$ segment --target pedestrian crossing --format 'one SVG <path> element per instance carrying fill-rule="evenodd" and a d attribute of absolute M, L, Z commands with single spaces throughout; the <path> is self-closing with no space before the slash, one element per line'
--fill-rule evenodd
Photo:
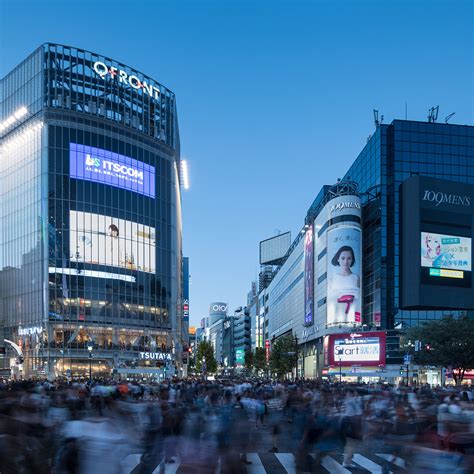
<path fill-rule="evenodd" d="M 352 461 L 355 467 L 343 467 L 343 453 L 333 453 L 322 458 L 317 472 L 335 474 L 349 474 L 353 473 L 362 474 L 368 473 L 375 474 L 394 474 L 406 472 L 406 465 L 404 460 L 386 453 L 370 454 L 355 453 Z M 297 470 L 295 454 L 291 453 L 254 453 L 246 453 L 247 459 L 251 464 L 242 464 L 242 472 L 249 474 L 294 474 L 303 472 Z M 175 462 L 171 464 L 162 462 L 153 470 L 153 474 L 188 474 L 193 472 L 193 460 L 174 457 Z M 205 471 L 195 468 L 195 471 L 213 474 L 224 474 L 231 469 L 226 469 L 226 462 L 230 461 L 220 456 L 211 463 L 207 463 Z M 122 464 L 124 474 L 133 474 L 140 471 L 140 454 L 130 454 Z M 233 459 L 238 459 L 237 454 Z"/>

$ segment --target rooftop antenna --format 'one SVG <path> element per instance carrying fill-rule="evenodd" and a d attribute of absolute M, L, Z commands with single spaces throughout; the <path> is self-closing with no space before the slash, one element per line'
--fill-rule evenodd
<path fill-rule="evenodd" d="M 377 129 L 380 125 L 379 116 L 379 111 L 375 109 L 373 109 L 374 121 L 375 126 Z"/>
<path fill-rule="evenodd" d="M 445 117 L 445 123 L 449 123 L 448 122 L 455 114 L 455 112 L 452 113 Z"/>
<path fill-rule="evenodd" d="M 429 110 L 428 121 L 428 123 L 434 123 L 437 121 L 439 109 L 439 105 L 435 107 L 431 107 Z"/>

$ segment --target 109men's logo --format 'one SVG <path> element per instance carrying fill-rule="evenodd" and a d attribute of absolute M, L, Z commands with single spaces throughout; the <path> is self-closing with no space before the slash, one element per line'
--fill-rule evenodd
<path fill-rule="evenodd" d="M 467 207 L 471 207 L 471 197 L 467 196 L 462 196 L 453 194 L 449 194 L 442 192 L 438 192 L 430 190 L 424 190 L 424 194 L 422 200 L 436 203 L 436 207 L 443 203 L 448 204 Z"/>

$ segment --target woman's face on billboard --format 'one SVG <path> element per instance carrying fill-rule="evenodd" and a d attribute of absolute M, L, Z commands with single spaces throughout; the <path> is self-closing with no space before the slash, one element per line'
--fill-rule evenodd
<path fill-rule="evenodd" d="M 338 261 L 340 267 L 346 270 L 349 270 L 353 263 L 353 259 L 352 254 L 350 251 L 342 251 L 340 255 Z"/>

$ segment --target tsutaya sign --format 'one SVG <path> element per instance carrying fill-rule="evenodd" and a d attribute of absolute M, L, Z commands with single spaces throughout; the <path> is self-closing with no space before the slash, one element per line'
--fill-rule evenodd
<path fill-rule="evenodd" d="M 139 358 L 141 359 L 150 360 L 167 361 L 171 361 L 172 357 L 171 353 L 155 352 L 139 352 Z"/>
<path fill-rule="evenodd" d="M 130 75 L 126 72 L 113 66 L 108 66 L 103 62 L 97 60 L 94 64 L 93 68 L 96 73 L 104 79 L 108 74 L 113 78 L 118 78 L 119 83 L 126 84 L 137 90 L 141 90 L 152 98 L 159 99 L 160 89 L 150 84 L 134 75 Z"/>

